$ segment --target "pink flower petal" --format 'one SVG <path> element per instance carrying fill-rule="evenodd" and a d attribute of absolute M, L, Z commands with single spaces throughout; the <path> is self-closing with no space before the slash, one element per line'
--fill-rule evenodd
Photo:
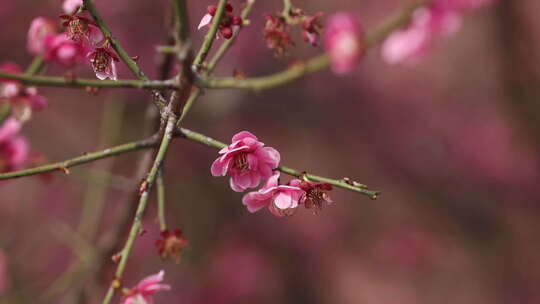
<path fill-rule="evenodd" d="M 205 14 L 201 20 L 199 24 L 197 29 L 199 30 L 203 27 L 208 25 L 212 20 L 213 17 L 209 14 Z"/>

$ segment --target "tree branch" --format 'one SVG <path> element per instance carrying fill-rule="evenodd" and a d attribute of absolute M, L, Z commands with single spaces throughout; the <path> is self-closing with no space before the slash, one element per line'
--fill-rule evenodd
<path fill-rule="evenodd" d="M 290 83 L 304 76 L 321 70 L 326 69 L 330 66 L 330 57 L 326 54 L 322 54 L 309 60 L 304 63 L 298 64 L 284 71 L 266 76 L 243 79 L 237 79 L 233 77 L 215 78 L 205 78 L 200 75 L 196 80 L 197 84 L 202 87 L 208 88 L 223 89 L 227 88 L 248 89 L 257 91 L 269 89 Z M 410 5 L 387 20 L 372 32 L 368 34 L 365 40 L 365 49 L 367 50 L 386 39 L 393 31 L 408 24 L 413 12 L 418 8 L 425 5 L 430 1 L 418 1 Z"/>
<path fill-rule="evenodd" d="M 169 89 L 176 89 L 177 87 L 172 80 L 156 81 L 158 80 L 117 80 L 119 81 L 109 80 L 88 79 L 78 78 L 57 77 L 49 76 L 38 76 L 23 74 L 17 74 L 2 72 L 0 70 L 0 78 L 16 80 L 25 85 L 50 86 L 53 87 L 81 88 L 91 87 L 106 88 L 127 88 L 150 89 L 158 90 Z"/>

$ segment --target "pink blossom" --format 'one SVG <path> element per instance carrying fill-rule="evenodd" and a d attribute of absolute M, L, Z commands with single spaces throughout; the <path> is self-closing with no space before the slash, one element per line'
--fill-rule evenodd
<path fill-rule="evenodd" d="M 48 101 L 44 96 L 40 95 L 35 87 L 24 87 L 17 82 L 12 80 L 0 79 L 0 103 L 7 102 L 12 106 L 12 111 L 18 120 L 24 121 L 30 118 L 31 110 L 34 109 L 42 109 L 47 105 Z M 7 62 L 1 65 L 0 70 L 3 71 L 18 74 L 16 73 L 21 73 L 21 69 L 16 64 Z"/>
<path fill-rule="evenodd" d="M 47 43 L 47 51 L 44 58 L 48 61 L 56 62 L 67 67 L 70 67 L 83 60 L 86 50 L 82 43 L 77 42 L 73 41 L 68 37 L 66 33 L 62 33 L 48 39 Z"/>
<path fill-rule="evenodd" d="M 171 289 L 170 285 L 166 284 L 160 284 L 163 280 L 164 274 L 163 270 L 158 273 L 147 277 L 140 281 L 135 287 L 130 290 L 126 294 L 122 300 L 121 304 L 153 304 L 154 302 L 152 296 L 156 293 L 160 291 L 165 291 Z"/>
<path fill-rule="evenodd" d="M 278 182 L 280 174 L 277 171 L 273 176 L 269 178 L 266 184 L 260 190 L 248 193 L 243 198 L 243 203 L 247 208 L 249 212 L 254 213 L 265 207 L 269 208 L 270 212 L 276 216 L 281 217 L 287 215 L 292 215 L 299 204 L 301 199 L 305 195 L 305 191 L 301 189 L 298 185 L 279 185 Z"/>
<path fill-rule="evenodd" d="M 104 39 L 104 35 L 91 19 L 82 14 L 77 14 L 75 15 L 61 15 L 60 17 L 63 21 L 62 25 L 66 27 L 66 33 L 69 38 L 74 41 L 82 43 L 86 45 L 93 46 L 98 44 Z"/>
<path fill-rule="evenodd" d="M 0 127 L 0 142 L 5 142 L 10 139 L 14 137 L 19 132 L 22 127 L 22 124 L 16 119 L 12 117 L 8 117 L 3 123 Z"/>
<path fill-rule="evenodd" d="M 208 13 L 202 17 L 202 18 L 199 24 L 197 29 L 199 30 L 204 27 L 210 24 L 213 18 L 213 16 Z"/>
<path fill-rule="evenodd" d="M 22 124 L 13 118 L 8 118 L 0 127 L 0 172 L 6 172 L 20 169 L 23 164 L 25 163 L 28 158 L 28 152 L 29 150 L 27 140 L 18 134 Z"/>
<path fill-rule="evenodd" d="M 434 5 L 428 8 L 420 8 L 415 11 L 410 25 L 406 29 L 397 31 L 390 35 L 385 41 L 382 46 L 382 57 L 384 61 L 390 64 L 395 64 L 403 62 L 410 59 L 418 58 L 425 54 L 430 47 L 434 37 L 439 34 L 451 34 L 459 29 L 461 22 L 461 15 L 454 10 L 448 9 L 446 6 Z"/>
<path fill-rule="evenodd" d="M 495 2 L 493 0 L 437 0 L 427 7 L 418 8 L 413 14 L 411 22 L 407 28 L 395 32 L 386 39 L 382 46 L 382 57 L 384 61 L 390 64 L 396 64 L 423 56 L 431 46 L 434 38 L 439 35 L 448 35 L 452 34 L 458 30 L 461 24 L 462 16 L 467 12 Z"/>
<path fill-rule="evenodd" d="M 34 55 L 43 55 L 46 50 L 46 41 L 50 36 L 54 36 L 57 32 L 57 28 L 54 22 L 48 18 L 40 17 L 36 17 L 31 23 L 27 36 L 27 48 L 30 53 Z"/>
<path fill-rule="evenodd" d="M 78 9 L 83 5 L 82 0 L 64 0 L 62 7 L 64 12 L 67 14 L 72 14 L 76 13 Z"/>
<path fill-rule="evenodd" d="M 87 58 L 89 59 L 97 78 L 103 80 L 108 78 L 112 80 L 117 80 L 117 72 L 115 62 L 120 61 L 115 52 L 109 48 L 105 47 L 100 47 L 87 54 Z"/>
<path fill-rule="evenodd" d="M 233 190 L 240 193 L 248 188 L 258 187 L 261 179 L 272 177 L 272 170 L 278 167 L 280 159 L 280 155 L 278 151 L 270 147 L 264 147 L 264 143 L 258 141 L 257 137 L 247 131 L 242 131 L 233 136 L 232 140 L 232 144 L 218 151 L 222 156 L 215 160 L 211 167 L 211 172 L 213 176 L 221 176 L 230 175 L 230 185 Z"/>
<path fill-rule="evenodd" d="M 329 17 L 327 28 L 325 35 L 325 48 L 329 55 L 331 60 L 331 67 L 334 73 L 341 75 L 351 72 L 359 63 L 363 54 L 364 49 L 363 40 L 364 34 L 357 17 L 348 13 L 337 13 Z"/>

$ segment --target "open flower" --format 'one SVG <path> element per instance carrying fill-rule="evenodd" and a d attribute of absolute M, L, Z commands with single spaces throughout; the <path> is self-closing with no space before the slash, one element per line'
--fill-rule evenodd
<path fill-rule="evenodd" d="M 86 48 L 82 43 L 73 41 L 68 37 L 66 33 L 62 33 L 50 38 L 47 42 L 47 51 L 45 55 L 45 60 L 52 62 L 56 62 L 64 66 L 69 67 L 74 66 L 78 62 L 83 61 L 86 52 Z"/>
<path fill-rule="evenodd" d="M 158 273 L 154 275 L 149 276 L 140 281 L 135 287 L 131 289 L 127 292 L 122 300 L 121 304 L 153 304 L 154 302 L 152 296 L 156 293 L 160 291 L 165 291 L 171 289 L 170 285 L 166 284 L 160 284 L 163 280 L 164 274 L 163 270 Z"/>
<path fill-rule="evenodd" d="M 97 78 L 103 80 L 108 78 L 112 80 L 117 80 L 117 74 L 115 62 L 119 62 L 119 57 L 115 54 L 113 50 L 108 47 L 98 47 L 91 52 L 87 55 L 93 68 Z"/>
<path fill-rule="evenodd" d="M 56 35 L 58 31 L 55 22 L 47 18 L 41 17 L 36 17 L 31 23 L 27 36 L 27 48 L 30 53 L 34 55 L 43 55 L 46 50 L 46 41 L 52 36 Z"/>
<path fill-rule="evenodd" d="M 162 239 L 156 241 L 156 245 L 158 249 L 158 252 L 162 259 L 172 258 L 176 263 L 180 262 L 182 252 L 188 245 L 188 240 L 181 235 L 183 235 L 182 230 L 178 229 L 173 230 L 165 230 L 161 232 Z"/>
<path fill-rule="evenodd" d="M 279 172 L 276 172 L 260 190 L 248 193 L 244 196 L 242 202 L 247 208 L 249 212 L 254 213 L 265 207 L 268 207 L 271 213 L 279 217 L 291 215 L 293 214 L 300 203 L 300 201 L 305 194 L 305 191 L 299 187 L 291 184 L 287 185 L 279 185 Z"/>
<path fill-rule="evenodd" d="M 96 45 L 102 41 L 104 37 L 101 31 L 95 24 L 92 20 L 85 16 L 81 14 L 77 14 L 73 15 L 61 15 L 60 17 L 63 21 L 62 25 L 66 27 L 66 34 L 71 40 L 85 44 L 92 45 Z"/>
<path fill-rule="evenodd" d="M 327 27 L 325 34 L 325 48 L 329 55 L 331 60 L 331 67 L 334 73 L 341 75 L 351 72 L 359 63 L 364 51 L 363 39 L 364 33 L 358 20 L 354 15 L 347 13 L 337 13 L 329 17 Z"/>
<path fill-rule="evenodd" d="M 237 192 L 242 192 L 249 188 L 257 187 L 260 183 L 261 179 L 269 178 L 272 174 L 272 170 L 278 167 L 280 156 L 279 152 L 273 148 L 269 147 L 264 147 L 264 143 L 258 141 L 257 137 L 247 131 L 242 131 L 233 136 L 231 144 L 218 152 L 223 155 L 215 160 L 211 167 L 211 172 L 213 176 L 221 176 L 230 175 L 230 185 L 233 190 Z"/>

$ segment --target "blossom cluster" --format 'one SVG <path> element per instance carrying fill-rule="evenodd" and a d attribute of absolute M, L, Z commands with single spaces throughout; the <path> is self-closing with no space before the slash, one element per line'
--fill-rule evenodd
<path fill-rule="evenodd" d="M 280 154 L 275 148 L 267 147 L 254 135 L 246 130 L 232 136 L 232 143 L 219 151 L 220 157 L 215 160 L 211 167 L 212 176 L 230 176 L 230 187 L 237 192 L 242 192 L 250 188 L 258 187 L 262 180 L 266 179 L 264 186 L 257 191 L 245 194 L 242 201 L 249 212 L 253 213 L 267 207 L 272 214 L 279 217 L 292 215 L 300 205 L 304 205 L 307 209 L 321 210 L 324 205 L 332 202 L 327 192 L 332 190 L 332 185 L 325 183 L 312 182 L 306 179 L 294 179 L 285 184 L 279 184 L 280 173 L 275 171 L 279 166 Z"/>
<path fill-rule="evenodd" d="M 34 19 L 31 24 L 28 34 L 27 50 L 34 55 L 40 55 L 44 57 L 46 61 L 58 63 L 66 67 L 71 67 L 80 62 L 87 60 L 89 61 L 97 77 L 102 80 L 109 78 L 113 80 L 117 80 L 117 73 L 115 63 L 119 61 L 118 57 L 115 52 L 111 49 L 109 40 L 105 38 L 103 34 L 92 19 L 83 11 L 81 11 L 82 4 L 82 0 L 65 0 L 63 6 L 64 12 L 61 16 L 63 31 L 59 29 L 54 21 L 45 17 L 39 17 Z"/>
<path fill-rule="evenodd" d="M 233 27 L 238 27 L 243 25 L 243 21 L 241 17 L 233 15 L 232 13 L 234 9 L 230 3 L 227 3 L 225 7 L 225 11 L 220 21 L 218 28 L 219 30 L 218 35 L 220 35 L 226 39 L 230 39 L 233 35 Z M 203 17 L 198 25 L 198 29 L 205 27 L 210 25 L 217 11 L 217 6 L 213 5 L 207 6 L 207 13 Z"/>

